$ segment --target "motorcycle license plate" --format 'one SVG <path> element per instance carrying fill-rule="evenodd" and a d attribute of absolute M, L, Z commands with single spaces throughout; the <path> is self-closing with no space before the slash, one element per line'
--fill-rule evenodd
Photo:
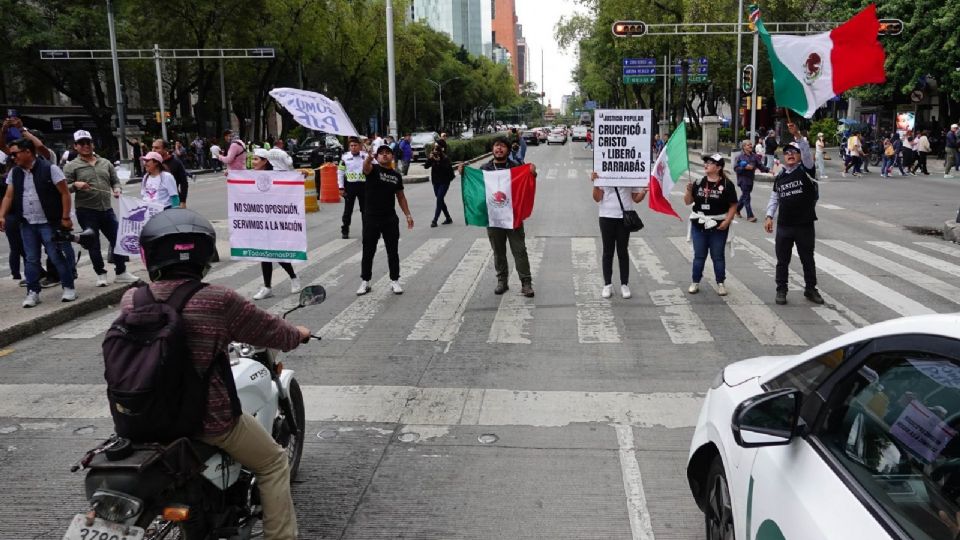
<path fill-rule="evenodd" d="M 99 518 L 94 518 L 92 526 L 86 526 L 86 514 L 78 514 L 73 519 L 62 540 L 143 540 L 145 533 L 143 529 L 135 526 L 126 527 L 125 525 L 112 523 Z"/>

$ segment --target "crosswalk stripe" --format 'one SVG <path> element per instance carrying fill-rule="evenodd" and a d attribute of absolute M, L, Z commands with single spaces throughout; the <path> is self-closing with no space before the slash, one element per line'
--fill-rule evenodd
<path fill-rule="evenodd" d="M 825 203 L 820 203 L 818 206 L 822 208 L 833 210 L 844 210 L 844 208 L 837 205 Z"/>
<path fill-rule="evenodd" d="M 725 284 L 729 294 L 723 297 L 724 301 L 759 343 L 766 345 L 806 345 L 805 341 L 798 335 L 765 303 L 731 273 L 727 270 Z M 670 240 L 686 259 L 692 263 L 693 258 L 692 247 L 682 238 L 673 236 Z M 705 275 L 713 268 L 709 257 L 706 262 Z"/>
<path fill-rule="evenodd" d="M 320 335 L 327 339 L 343 339 L 347 340 L 355 338 L 359 332 L 380 310 L 388 296 L 392 296 L 392 292 L 388 288 L 389 276 L 384 276 L 371 286 L 371 291 L 367 294 L 359 297 L 324 326 L 320 331 Z M 448 237 L 438 239 L 430 239 L 401 261 L 401 270 L 407 279 L 413 278 L 433 257 L 443 249 L 450 240 Z"/>
<path fill-rule="evenodd" d="M 554 168 L 551 168 L 546 171 L 546 179 L 549 180 L 553 180 L 557 179 L 558 174 L 558 170 Z"/>
<path fill-rule="evenodd" d="M 824 305 L 814 306 L 810 308 L 826 322 L 835 328 L 838 333 L 842 334 L 870 324 L 867 320 L 846 306 L 827 292 L 821 290 L 820 292 L 825 301 Z M 745 239 L 741 236 L 735 238 L 738 245 L 760 261 L 761 269 L 772 275 L 776 264 L 776 259 Z M 805 286 L 802 276 L 794 270 L 789 270 L 788 276 L 789 282 L 796 290 L 803 290 Z"/>
<path fill-rule="evenodd" d="M 906 258 L 912 261 L 920 263 L 940 271 L 956 277 L 960 277 L 960 266 L 933 257 L 912 249 L 889 242 L 881 241 L 869 241 L 868 244 L 875 246 Z"/>
<path fill-rule="evenodd" d="M 675 281 L 668 279 L 669 274 L 664 268 L 659 259 L 644 239 L 635 237 L 629 240 L 628 249 L 631 259 L 639 272 L 642 268 L 653 280 L 662 285 L 674 285 Z"/>
<path fill-rule="evenodd" d="M 917 245 L 947 255 L 960 258 L 960 247 L 942 242 L 913 242 Z"/>
<path fill-rule="evenodd" d="M 885 270 L 896 276 L 952 302 L 960 305 L 960 288 L 931 276 L 925 273 L 914 270 L 885 257 L 874 254 L 861 248 L 840 240 L 822 240 L 821 242 L 841 252 L 859 259 L 878 268 Z"/>
<path fill-rule="evenodd" d="M 530 344 L 529 333 L 529 321 L 533 319 L 533 312 L 536 306 L 535 299 L 516 294 L 507 293 L 502 296 L 487 339 L 488 343 Z M 545 244 L 545 238 L 535 238 L 527 243 L 527 251 L 532 279 L 537 280 Z M 507 282 L 511 289 L 517 290 L 521 286 L 516 272 L 511 272 Z"/>
<path fill-rule="evenodd" d="M 308 285 L 321 285 L 330 290 L 334 290 L 338 285 L 343 276 L 343 272 L 346 267 L 359 264 L 362 258 L 362 252 L 357 252 L 313 280 Z M 297 306 L 300 299 L 296 296 L 291 296 L 284 299 L 280 302 L 270 307 L 267 311 L 275 315 L 283 313 Z M 378 246 L 377 256 L 383 252 L 383 245 L 381 241 Z"/>
<path fill-rule="evenodd" d="M 613 424 L 619 444 L 619 459 L 628 508 L 628 514 L 633 540 L 654 540 L 651 518 L 647 505 L 647 501 L 643 486 L 641 473 L 636 454 L 637 450 L 634 443 L 634 431 L 631 425 Z"/>
<path fill-rule="evenodd" d="M 621 340 L 611 304 L 608 300 L 602 299 L 599 294 L 603 284 L 598 261 L 598 256 L 595 237 L 587 238 L 571 238 L 571 252 L 573 268 L 573 279 L 577 310 L 578 339 L 580 343 L 619 343 Z"/>
<path fill-rule="evenodd" d="M 818 270 L 823 270 L 848 286 L 864 294 L 902 316 L 929 314 L 936 312 L 892 289 L 881 284 L 854 270 L 819 253 L 815 253 L 815 262 Z M 774 243 L 774 239 L 768 239 L 769 243 Z"/>
<path fill-rule="evenodd" d="M 464 311 L 480 280 L 481 274 L 491 259 L 492 253 L 488 238 L 478 238 L 444 283 L 408 336 L 408 340 L 440 341 L 447 342 L 451 341 L 461 326 Z"/>
<path fill-rule="evenodd" d="M 352 242 L 351 240 L 335 239 L 307 253 L 307 261 L 302 264 L 294 265 L 294 270 L 298 276 L 310 268 L 321 262 L 326 258 L 340 251 Z M 245 283 L 235 290 L 241 296 L 246 297 L 250 297 L 260 289 L 263 285 L 263 279 L 261 275 Z M 290 279 L 286 272 L 279 268 L 275 268 L 272 281 L 272 288 L 276 289 L 277 285 Z"/>
<path fill-rule="evenodd" d="M 570 168 L 572 169 L 568 169 L 567 178 L 569 179 L 573 179 L 577 178 L 580 174 L 579 170 L 574 169 Z"/>

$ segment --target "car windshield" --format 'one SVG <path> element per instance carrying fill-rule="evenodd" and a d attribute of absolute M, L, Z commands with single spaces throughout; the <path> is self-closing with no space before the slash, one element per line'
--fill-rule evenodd
<path fill-rule="evenodd" d="M 416 143 L 427 144 L 434 142 L 434 133 L 416 133 L 412 135 L 412 142 Z"/>

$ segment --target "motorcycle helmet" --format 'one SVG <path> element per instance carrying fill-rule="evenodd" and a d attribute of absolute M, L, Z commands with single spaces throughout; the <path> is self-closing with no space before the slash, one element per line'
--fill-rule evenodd
<path fill-rule="evenodd" d="M 142 257 L 151 279 L 157 282 L 164 273 L 178 269 L 181 273 L 194 274 L 201 278 L 209 271 L 212 261 L 217 259 L 216 240 L 216 232 L 211 223 L 198 213 L 188 209 L 173 208 L 162 212 L 154 216 L 144 225 L 140 235 L 140 248 Z"/>

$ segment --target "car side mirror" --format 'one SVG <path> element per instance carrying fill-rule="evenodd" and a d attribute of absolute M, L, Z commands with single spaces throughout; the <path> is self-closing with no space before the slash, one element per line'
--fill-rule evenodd
<path fill-rule="evenodd" d="M 755 396 L 739 404 L 733 413 L 732 428 L 735 440 L 739 446 L 746 448 L 785 445 L 789 444 L 798 432 L 802 395 L 800 390 L 789 388 L 769 392 Z"/>

